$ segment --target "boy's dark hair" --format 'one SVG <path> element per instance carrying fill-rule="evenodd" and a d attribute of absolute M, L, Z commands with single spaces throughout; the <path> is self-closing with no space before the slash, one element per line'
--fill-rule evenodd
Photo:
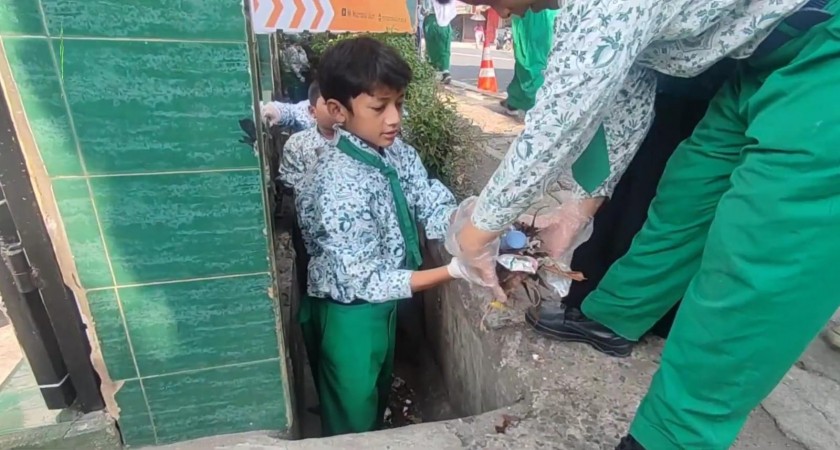
<path fill-rule="evenodd" d="M 318 100 L 321 95 L 321 91 L 318 83 L 319 82 L 315 81 L 310 84 L 308 91 L 308 99 L 311 106 L 316 107 Z"/>
<path fill-rule="evenodd" d="M 318 72 L 318 83 L 325 100 L 335 99 L 351 110 L 351 100 L 364 93 L 372 96 L 375 89 L 382 87 L 400 91 L 405 90 L 412 79 L 412 70 L 406 61 L 399 55 L 395 49 L 371 37 L 359 37 L 341 41 L 328 48 L 321 57 Z"/>

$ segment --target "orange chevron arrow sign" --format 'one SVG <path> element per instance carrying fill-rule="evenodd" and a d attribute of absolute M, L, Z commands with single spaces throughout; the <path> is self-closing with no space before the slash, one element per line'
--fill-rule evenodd
<path fill-rule="evenodd" d="M 297 32 L 304 31 L 321 32 L 325 31 L 342 32 L 384 32 L 389 31 L 409 33 L 413 31 L 408 9 L 405 0 L 249 0 L 251 4 L 251 13 L 252 25 L 256 33 L 265 34 L 277 31 Z"/>

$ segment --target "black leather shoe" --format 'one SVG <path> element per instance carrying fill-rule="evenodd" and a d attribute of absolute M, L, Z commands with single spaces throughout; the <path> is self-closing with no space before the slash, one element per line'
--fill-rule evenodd
<path fill-rule="evenodd" d="M 643 446 L 631 436 L 629 434 L 623 438 L 615 449 L 616 450 L 646 450 Z"/>
<path fill-rule="evenodd" d="M 540 334 L 561 341 L 587 343 L 599 351 L 613 357 L 627 357 L 631 354 L 634 342 L 621 337 L 608 328 L 594 321 L 587 319 L 578 308 L 568 308 L 563 305 L 543 305 L 537 308 L 530 308 L 526 313 L 526 322 Z"/>

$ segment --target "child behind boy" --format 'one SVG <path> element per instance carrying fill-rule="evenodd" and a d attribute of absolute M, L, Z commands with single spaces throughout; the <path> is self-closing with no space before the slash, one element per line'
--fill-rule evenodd
<path fill-rule="evenodd" d="M 361 37 L 338 42 L 323 54 L 319 69 L 319 85 L 330 114 L 339 125 L 330 150 L 323 153 L 298 192 L 296 207 L 310 260 L 307 297 L 302 301 L 300 318 L 319 395 L 324 436 L 370 431 L 380 427 L 392 379 L 397 301 L 462 276 L 458 262 L 428 270 L 418 270 L 422 262 L 416 220 L 422 224 L 430 240 L 444 237 L 457 204 L 451 192 L 442 184 L 430 179 L 415 150 L 397 139 L 400 130 L 403 99 L 413 72 L 393 49 L 371 38 Z"/>
<path fill-rule="evenodd" d="M 285 144 L 279 168 L 279 178 L 282 184 L 288 188 L 297 189 L 303 178 L 314 166 L 318 159 L 318 155 L 323 148 L 329 145 L 329 141 L 333 139 L 334 133 L 333 127 L 335 123 L 328 111 L 317 82 L 310 84 L 308 93 L 309 101 L 309 112 L 315 121 L 315 125 L 303 131 L 293 134 Z"/>
<path fill-rule="evenodd" d="M 269 126 L 278 126 L 290 129 L 293 134 L 309 128 L 315 125 L 314 120 L 309 112 L 309 108 L 310 104 L 308 99 L 297 103 L 288 103 L 276 101 L 272 101 L 266 102 L 261 105 L 261 117 L 263 122 Z"/>

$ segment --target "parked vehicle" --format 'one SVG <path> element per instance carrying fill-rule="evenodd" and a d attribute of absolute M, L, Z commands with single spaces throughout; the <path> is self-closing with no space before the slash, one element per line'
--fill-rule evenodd
<path fill-rule="evenodd" d="M 511 51 L 513 48 L 513 41 L 512 30 L 508 27 L 503 28 L 498 28 L 496 36 L 496 49 L 499 50 Z"/>

